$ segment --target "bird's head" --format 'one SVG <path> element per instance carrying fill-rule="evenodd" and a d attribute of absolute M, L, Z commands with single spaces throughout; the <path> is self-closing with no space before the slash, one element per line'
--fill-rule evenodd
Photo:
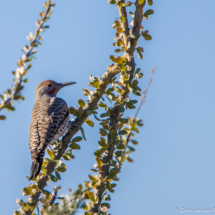
<path fill-rule="evenodd" d="M 71 85 L 77 83 L 75 82 L 70 82 L 58 83 L 54 81 L 50 80 L 46 80 L 46 81 L 41 82 L 38 86 L 35 93 L 35 101 L 39 100 L 39 99 L 51 97 L 56 97 L 57 94 L 59 90 L 66 86 Z"/>

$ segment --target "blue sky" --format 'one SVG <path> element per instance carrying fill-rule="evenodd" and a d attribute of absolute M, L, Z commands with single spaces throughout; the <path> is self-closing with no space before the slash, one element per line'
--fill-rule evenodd
<path fill-rule="evenodd" d="M 162 214 L 171 215 L 175 207 L 193 209 L 215 207 L 215 161 L 214 154 L 215 102 L 214 98 L 215 90 L 214 42 L 215 26 L 214 1 L 207 0 L 203 2 L 199 0 L 181 1 L 166 0 L 155 1 L 152 7 L 155 11 L 154 15 L 150 16 L 148 21 L 144 20 L 143 27 L 152 35 L 153 41 L 141 40 L 139 44 L 145 50 L 143 60 L 136 59 L 137 66 L 142 69 L 144 76 L 140 83 L 141 88 L 145 88 L 150 77 L 150 70 L 157 64 L 153 82 L 149 90 L 144 106 L 141 110 L 139 117 L 143 119 L 145 125 L 141 128 L 141 132 L 136 138 L 140 142 L 133 154 L 134 164 L 125 163 L 119 176 L 120 180 L 112 196 L 110 213 L 115 214 L 148 214 L 153 215 Z M 15 200 L 22 198 L 21 189 L 29 184 L 26 178 L 29 173 L 31 164 L 30 153 L 28 147 L 28 131 L 31 113 L 34 103 L 34 91 L 40 82 L 47 79 L 52 79 L 58 82 L 71 81 L 77 81 L 76 85 L 62 91 L 58 94 L 71 106 L 75 106 L 79 98 L 85 99 L 80 88 L 86 88 L 90 75 L 101 76 L 111 62 L 108 56 L 114 53 L 113 41 L 114 31 L 111 26 L 114 20 L 118 15 L 116 8 L 105 1 L 71 1 L 65 0 L 56 2 L 53 14 L 49 22 L 50 28 L 43 35 L 44 39 L 42 47 L 39 47 L 32 67 L 27 76 L 29 80 L 24 89 L 25 101 L 15 104 L 16 111 L 7 115 L 7 120 L 1 123 L 0 127 L 1 133 L 1 181 L 0 186 L 1 194 L 1 213 L 6 215 L 17 209 Z M 36 28 L 35 24 L 43 5 L 43 1 L 16 1 L 1 1 L 0 16 L 0 48 L 1 70 L 0 93 L 4 92 L 11 84 L 13 78 L 11 71 L 16 70 L 16 61 L 22 55 L 21 48 L 28 43 L 26 36 Z M 76 189 L 77 185 L 88 179 L 88 175 L 95 162 L 93 153 L 97 148 L 99 126 L 92 127 L 84 125 L 88 142 L 81 142 L 81 150 L 75 152 L 76 159 L 67 163 L 67 172 L 62 175 L 62 180 L 57 184 L 63 187 L 60 193 L 68 193 L 68 188 Z M 129 115 L 133 116 L 134 112 L 130 110 Z"/>

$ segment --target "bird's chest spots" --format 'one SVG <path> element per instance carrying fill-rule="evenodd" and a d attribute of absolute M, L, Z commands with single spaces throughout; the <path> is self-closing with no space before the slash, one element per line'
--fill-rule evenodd
<path fill-rule="evenodd" d="M 57 132 L 50 142 L 55 142 L 56 141 L 62 136 L 68 132 L 69 119 L 70 118 L 66 119 L 65 120 L 61 125 Z"/>

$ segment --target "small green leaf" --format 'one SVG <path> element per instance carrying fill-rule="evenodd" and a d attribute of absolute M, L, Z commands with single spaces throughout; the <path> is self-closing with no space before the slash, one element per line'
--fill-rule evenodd
<path fill-rule="evenodd" d="M 108 133 L 107 132 L 105 129 L 100 129 L 100 135 L 103 136 L 107 136 Z"/>
<path fill-rule="evenodd" d="M 114 129 L 111 129 L 110 131 L 110 135 L 111 139 L 115 139 L 115 135 L 116 137 L 115 133 L 116 134 Z"/>
<path fill-rule="evenodd" d="M 85 106 L 85 102 L 81 99 L 80 100 L 79 98 L 78 103 L 81 107 L 84 107 Z"/>
<path fill-rule="evenodd" d="M 51 193 L 47 190 L 42 190 L 42 193 L 46 196 L 51 195 Z"/>
<path fill-rule="evenodd" d="M 6 118 L 6 116 L 0 115 L 0 120 L 5 120 Z"/>
<path fill-rule="evenodd" d="M 94 123 L 89 119 L 87 118 L 85 121 L 89 126 L 94 127 Z"/>
<path fill-rule="evenodd" d="M 126 111 L 125 110 L 124 107 L 125 106 L 121 104 L 119 107 L 119 111 L 122 112 Z"/>
<path fill-rule="evenodd" d="M 123 123 L 128 123 L 128 119 L 126 118 L 120 118 L 119 121 Z"/>
<path fill-rule="evenodd" d="M 150 9 L 146 11 L 143 16 L 145 17 L 149 17 L 147 16 L 154 14 L 154 10 L 152 9 Z"/>
<path fill-rule="evenodd" d="M 115 49 L 115 52 L 118 53 L 123 52 L 125 50 L 123 49 Z"/>
<path fill-rule="evenodd" d="M 83 139 L 82 138 L 81 136 L 78 136 L 74 138 L 73 137 L 72 142 L 75 142 L 73 143 L 78 142 L 79 142 Z"/>
<path fill-rule="evenodd" d="M 58 179 L 53 175 L 50 175 L 50 177 L 51 181 L 56 182 L 57 182 Z"/>
<path fill-rule="evenodd" d="M 75 150 L 80 150 L 81 149 L 79 145 L 73 142 L 68 146 L 71 148 Z"/>
<path fill-rule="evenodd" d="M 142 4 L 146 1 L 144 0 L 138 0 L 139 5 L 140 4 Z"/>
<path fill-rule="evenodd" d="M 133 3 L 129 1 L 125 2 L 123 5 L 124 7 L 128 7 L 132 5 Z"/>
<path fill-rule="evenodd" d="M 51 160 L 55 159 L 54 158 L 53 152 L 51 150 L 47 149 L 46 150 Z"/>
<path fill-rule="evenodd" d="M 117 3 L 116 0 L 108 0 L 108 3 L 111 4 L 116 4 Z"/>
<path fill-rule="evenodd" d="M 103 108 L 106 107 L 106 104 L 102 102 L 101 101 L 98 105 L 98 106 Z"/>
<path fill-rule="evenodd" d="M 131 140 L 131 142 L 135 145 L 139 144 L 137 143 L 139 142 L 135 140 Z"/>
<path fill-rule="evenodd" d="M 116 157 L 120 157 L 122 155 L 122 151 L 118 151 L 120 150 L 117 151 L 114 153 Z"/>
<path fill-rule="evenodd" d="M 117 168 L 113 168 L 110 170 L 110 174 L 114 175 L 119 173 L 121 171 Z"/>
<path fill-rule="evenodd" d="M 90 175 L 87 176 L 89 177 L 91 181 L 96 182 L 97 182 L 97 179 Z"/>
<path fill-rule="evenodd" d="M 86 140 L 85 133 L 83 127 L 80 126 L 79 129 L 81 132 L 82 136 L 86 142 Z"/>
<path fill-rule="evenodd" d="M 149 33 L 141 32 L 142 37 L 147 41 L 152 39 L 151 35 L 147 34 Z"/>
<path fill-rule="evenodd" d="M 110 208 L 110 204 L 109 203 L 105 203 L 105 202 L 101 204 L 101 207 L 105 206 L 106 207 L 109 209 Z"/>
<path fill-rule="evenodd" d="M 128 133 L 126 132 L 128 131 L 122 130 L 117 134 L 122 135 L 124 135 Z"/>
<path fill-rule="evenodd" d="M 108 201 L 110 201 L 111 200 L 110 195 L 106 194 L 104 195 L 103 196 L 103 200 Z"/>
<path fill-rule="evenodd" d="M 122 16 L 123 17 L 120 17 L 121 22 L 123 22 L 127 19 L 126 18 Z"/>
<path fill-rule="evenodd" d="M 153 0 L 147 0 L 148 5 L 152 6 L 153 2 Z"/>
<path fill-rule="evenodd" d="M 115 63 L 116 62 L 116 58 L 112 55 L 110 55 L 110 59 Z"/>
<path fill-rule="evenodd" d="M 95 199 L 94 193 L 93 192 L 89 192 L 89 194 L 88 195 L 91 201 L 93 202 L 97 201 Z"/>
<path fill-rule="evenodd" d="M 64 166 L 60 166 L 55 169 L 59 172 L 65 172 L 66 170 L 66 168 Z"/>
<path fill-rule="evenodd" d="M 55 174 L 58 180 L 61 180 L 60 173 L 59 175 L 58 171 L 55 170 Z"/>

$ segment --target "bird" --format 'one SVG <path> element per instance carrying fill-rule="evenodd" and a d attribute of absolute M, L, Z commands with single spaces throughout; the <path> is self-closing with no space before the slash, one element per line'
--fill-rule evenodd
<path fill-rule="evenodd" d="M 47 80 L 40 83 L 36 89 L 35 94 L 35 103 L 32 112 L 31 117 L 31 121 L 29 131 L 29 149 L 31 153 L 32 164 L 30 174 L 29 180 L 36 178 L 39 174 L 43 161 L 45 153 L 45 149 L 52 143 L 58 140 L 62 136 L 68 132 L 69 128 L 69 112 L 67 104 L 63 99 L 57 97 L 57 93 L 64 87 L 69 85 L 76 84 L 76 82 L 70 82 L 58 83 L 51 80 Z"/>

